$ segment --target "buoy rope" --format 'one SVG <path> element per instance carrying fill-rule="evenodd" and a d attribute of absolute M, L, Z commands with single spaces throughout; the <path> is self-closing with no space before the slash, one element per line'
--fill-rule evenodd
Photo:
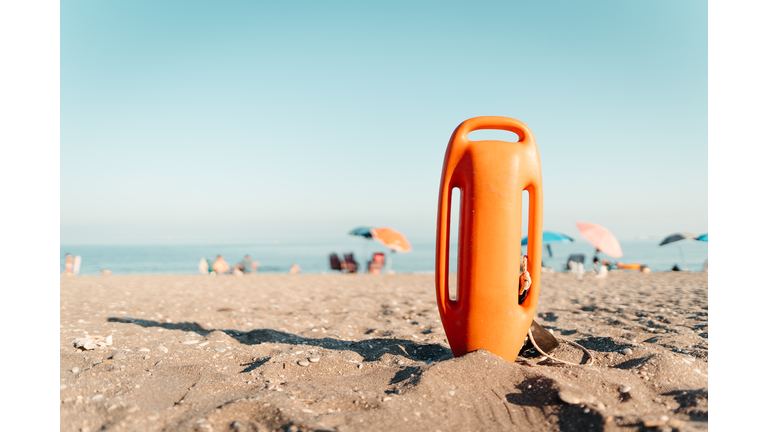
<path fill-rule="evenodd" d="M 529 339 L 537 351 L 546 357 L 555 361 L 571 365 L 580 366 L 581 364 L 558 359 L 546 353 L 541 349 L 539 348 L 534 339 L 531 329 L 529 327 L 528 334 Z M 590 358 L 589 362 L 586 366 L 592 365 L 594 362 L 594 358 L 591 352 L 582 346 L 577 343 L 565 339 L 554 337 L 558 340 L 568 343 L 577 347 L 581 349 L 588 354 L 589 358 Z"/>

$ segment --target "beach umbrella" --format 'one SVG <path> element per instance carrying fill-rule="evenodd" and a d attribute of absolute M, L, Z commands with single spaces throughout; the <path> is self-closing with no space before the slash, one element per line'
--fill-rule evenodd
<path fill-rule="evenodd" d="M 370 231 L 373 227 L 365 226 L 362 226 L 355 228 L 348 233 L 350 235 L 361 236 L 365 238 L 370 239 L 372 238 L 372 235 Z"/>
<path fill-rule="evenodd" d="M 660 246 L 686 239 L 695 239 L 699 236 L 689 233 L 675 233 L 665 237 L 659 245 Z"/>
<path fill-rule="evenodd" d="M 696 240 L 702 241 L 704 242 L 708 242 L 708 232 L 697 237 Z"/>
<path fill-rule="evenodd" d="M 394 252 L 400 252 L 405 253 L 409 252 L 413 249 L 410 244 L 403 234 L 393 229 L 385 227 L 375 228 L 370 230 L 372 237 L 391 249 L 394 256 Z M 392 255 L 388 261 L 388 271 L 391 270 L 392 260 Z"/>
<path fill-rule="evenodd" d="M 576 224 L 583 236 L 595 246 L 597 251 L 603 252 L 612 257 L 619 258 L 623 255 L 620 245 L 618 241 L 609 230 L 597 224 L 585 222 L 576 222 Z"/>
<path fill-rule="evenodd" d="M 694 234 L 684 232 L 682 233 L 678 233 L 672 234 L 668 236 L 663 239 L 659 246 L 664 246 L 664 245 L 676 242 L 687 239 L 698 239 L 699 236 L 697 236 Z M 688 270 L 687 269 L 681 245 L 678 243 L 679 250 L 684 270 Z"/>
<path fill-rule="evenodd" d="M 360 226 L 353 229 L 348 233 L 349 235 L 360 236 L 368 240 L 372 240 L 372 235 L 370 231 L 373 227 L 367 226 Z M 368 246 L 368 242 L 364 240 L 364 248 L 363 257 L 367 260 Z"/>
<path fill-rule="evenodd" d="M 542 243 L 546 244 L 550 257 L 552 257 L 552 251 L 550 245 L 552 243 L 560 243 L 573 242 L 574 239 L 561 233 L 548 231 L 544 231 L 542 238 Z M 528 240 L 527 237 L 522 239 L 521 246 L 527 246 Z"/>

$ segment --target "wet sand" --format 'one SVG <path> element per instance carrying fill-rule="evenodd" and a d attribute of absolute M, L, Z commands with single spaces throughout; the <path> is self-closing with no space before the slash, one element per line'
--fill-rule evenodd
<path fill-rule="evenodd" d="M 484 350 L 453 359 L 436 308 L 433 275 L 395 275 L 103 276 L 62 278 L 60 294 L 60 425 L 62 431 L 149 431 L 170 430 L 233 431 L 310 430 L 353 431 L 596 430 L 706 430 L 708 425 L 708 308 L 706 273 L 668 273 L 634 274 L 613 271 L 603 281 L 591 275 L 543 274 L 536 321 L 556 335 L 578 343 L 591 350 L 596 360 L 593 366 L 569 366 L 526 352 L 511 364 Z M 111 337 L 111 345 L 91 350 L 75 349 L 75 340 L 88 336 Z M 568 361 L 585 363 L 588 356 L 570 345 L 562 344 L 551 354 Z"/>

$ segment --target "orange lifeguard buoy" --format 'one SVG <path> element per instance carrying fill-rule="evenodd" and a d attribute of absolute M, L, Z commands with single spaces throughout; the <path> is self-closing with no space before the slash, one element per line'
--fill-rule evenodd
<path fill-rule="evenodd" d="M 539 153 L 533 134 L 525 124 L 515 119 L 503 117 L 476 117 L 463 122 L 453 133 L 445 153 L 439 195 L 436 258 L 436 288 L 439 311 L 452 352 L 456 357 L 483 348 L 508 361 L 514 361 L 522 346 L 535 314 L 538 299 L 541 269 L 543 208 L 542 179 Z M 457 300 L 450 300 L 448 293 L 448 244 L 451 196 L 454 187 L 460 189 L 462 195 L 460 207 Z M 518 297 L 520 267 L 522 201 L 524 189 L 529 192 L 527 267 L 531 281 L 527 296 L 520 304 Z M 514 132 L 520 139 L 516 143 L 492 140 L 471 142 L 466 136 L 472 131 L 481 129 L 498 129 Z"/>

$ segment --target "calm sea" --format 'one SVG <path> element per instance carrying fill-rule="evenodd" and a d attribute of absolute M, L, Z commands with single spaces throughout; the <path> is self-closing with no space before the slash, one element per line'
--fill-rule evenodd
<path fill-rule="evenodd" d="M 298 264 L 304 273 L 332 273 L 329 263 L 329 254 L 335 252 L 341 257 L 343 253 L 353 253 L 360 266 L 364 268 L 374 252 L 385 252 L 387 261 L 391 260 L 392 270 L 398 273 L 434 273 L 435 242 L 413 242 L 413 252 L 392 254 L 377 241 L 352 237 L 336 241 L 290 242 L 271 242 L 247 244 L 210 244 L 192 245 L 188 244 L 138 245 L 81 245 L 69 244 L 61 245 L 60 272 L 64 269 L 65 253 L 82 256 L 81 275 L 100 275 L 102 269 L 108 269 L 114 274 L 198 274 L 198 262 L 204 257 L 213 260 L 220 254 L 231 265 L 238 263 L 246 254 L 259 263 L 259 273 L 288 273 L 291 265 Z M 668 271 L 676 264 L 682 268 L 684 264 L 690 271 L 702 271 L 704 262 L 708 256 L 708 243 L 691 240 L 686 240 L 662 246 L 657 246 L 661 239 L 635 240 L 620 241 L 624 255 L 619 261 L 626 263 L 638 262 L 649 266 L 652 271 Z M 576 241 L 571 243 L 551 244 L 552 258 L 544 249 L 544 265 L 563 272 L 568 255 L 582 252 L 590 264 L 595 250 L 587 241 Z M 451 273 L 456 271 L 455 261 L 457 245 L 451 244 Z"/>

